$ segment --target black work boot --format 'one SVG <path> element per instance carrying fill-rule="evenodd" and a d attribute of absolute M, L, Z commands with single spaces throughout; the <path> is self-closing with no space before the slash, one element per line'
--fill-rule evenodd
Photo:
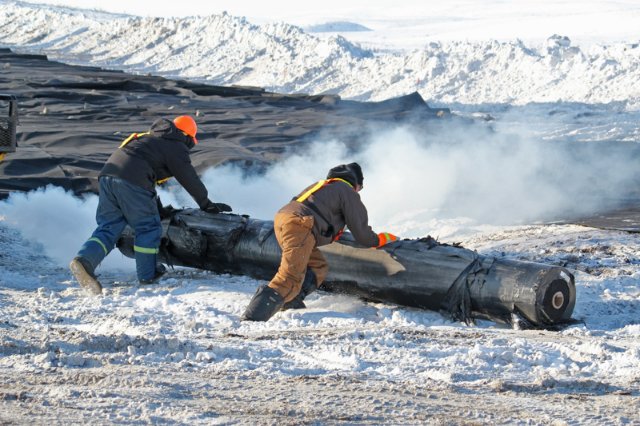
<path fill-rule="evenodd" d="M 266 321 L 282 308 L 284 301 L 283 297 L 275 290 L 265 285 L 258 288 L 246 309 L 241 318 L 242 321 Z"/>
<path fill-rule="evenodd" d="M 139 283 L 144 285 L 153 284 L 157 282 L 167 271 L 166 267 L 161 264 L 157 264 L 155 270 L 154 277 L 150 279 L 139 279 Z"/>
<path fill-rule="evenodd" d="M 302 309 L 306 308 L 306 304 L 302 301 L 310 294 L 314 292 L 317 288 L 317 279 L 315 273 L 311 269 L 307 269 L 299 294 L 295 298 L 288 302 L 284 304 L 282 310 L 293 309 Z"/>
<path fill-rule="evenodd" d="M 95 275 L 93 269 L 87 260 L 78 256 L 71 261 L 69 266 L 72 273 L 82 288 L 93 295 L 98 295 L 102 293 L 102 287 Z"/>

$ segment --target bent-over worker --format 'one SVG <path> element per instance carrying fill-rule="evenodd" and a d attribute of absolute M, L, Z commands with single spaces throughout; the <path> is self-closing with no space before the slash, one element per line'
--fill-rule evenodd
<path fill-rule="evenodd" d="M 338 239 L 346 226 L 358 242 L 366 247 L 380 247 L 398 238 L 390 233 L 376 234 L 369 225 L 367 211 L 358 194 L 363 187 L 363 174 L 360 166 L 356 163 L 336 166 L 330 170 L 326 179 L 309 186 L 290 202 L 280 209 L 274 218 L 274 229 L 276 238 L 282 250 L 281 263 L 276 274 L 268 285 L 259 287 L 242 316 L 241 320 L 266 321 L 281 309 L 297 309 L 306 307 L 303 301 L 305 297 L 317 289 L 324 280 L 328 271 L 328 264 L 318 247 L 329 244 Z"/>
<path fill-rule="evenodd" d="M 70 264 L 71 271 L 81 286 L 93 294 L 101 294 L 102 288 L 95 275 L 95 269 L 114 247 L 127 223 L 135 232 L 134 252 L 137 276 L 140 283 L 147 284 L 157 281 L 166 269 L 156 261 L 162 233 L 161 219 L 159 211 L 161 207 L 155 189 L 156 183 L 161 183 L 174 176 L 196 202 L 201 209 L 211 213 L 230 212 L 232 208 L 222 203 L 213 203 L 208 197 L 208 192 L 190 161 L 190 151 L 198 142 L 196 137 L 197 127 L 194 118 L 184 115 L 171 120 L 159 119 L 152 124 L 148 132 L 131 134 L 113 153 L 102 168 L 99 177 L 99 201 L 96 213 L 97 228 L 81 248 Z"/>

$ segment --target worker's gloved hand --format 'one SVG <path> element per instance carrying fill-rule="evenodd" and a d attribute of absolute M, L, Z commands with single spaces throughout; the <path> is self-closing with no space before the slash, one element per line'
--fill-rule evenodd
<path fill-rule="evenodd" d="M 378 248 L 383 246 L 391 242 L 397 241 L 398 237 L 392 234 L 385 232 L 378 234 L 379 242 Z"/>
<path fill-rule="evenodd" d="M 166 205 L 168 206 L 164 206 L 159 210 L 160 218 L 163 219 L 171 218 L 178 210 L 179 209 L 175 209 L 172 205 Z"/>
<path fill-rule="evenodd" d="M 164 219 L 172 217 L 176 210 L 172 205 L 170 205 L 164 206 L 161 201 L 159 197 L 156 197 L 156 200 L 159 214 L 161 219 Z"/>
<path fill-rule="evenodd" d="M 232 208 L 228 205 L 223 203 L 215 203 L 210 201 L 204 206 L 203 206 L 202 210 L 206 211 L 206 212 L 215 214 L 225 212 L 231 212 Z"/>

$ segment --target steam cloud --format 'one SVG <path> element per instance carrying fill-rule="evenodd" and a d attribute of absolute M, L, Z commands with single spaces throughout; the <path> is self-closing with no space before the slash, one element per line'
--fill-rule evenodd
<path fill-rule="evenodd" d="M 493 132 L 466 127 L 426 134 L 406 126 L 386 131 L 380 131 L 356 152 L 336 140 L 315 143 L 306 153 L 291 156 L 262 174 L 246 176 L 246 170 L 227 166 L 209 170 L 203 177 L 214 198 L 230 203 L 236 212 L 245 213 L 258 218 L 271 219 L 276 211 L 309 184 L 325 177 L 329 168 L 338 164 L 356 161 L 363 167 L 365 187 L 360 194 L 368 209 L 371 224 L 376 229 L 399 233 L 404 237 L 420 237 L 429 233 L 435 220 L 464 217 L 479 222 L 499 225 L 528 223 L 540 221 L 566 220 L 616 206 L 628 197 L 637 180 L 635 161 L 626 150 L 616 150 L 612 144 L 586 143 L 582 144 L 541 141 L 525 129 Z"/>
<path fill-rule="evenodd" d="M 59 187 L 48 186 L 48 187 L 27 193 L 13 193 L 7 200 L 0 202 L 0 219 L 5 223 L 18 229 L 25 239 L 39 243 L 47 257 L 60 266 L 65 267 L 76 254 L 81 245 L 89 238 L 95 226 L 95 213 L 99 197 L 92 195 L 81 199 Z M 128 271 L 133 271 L 135 266 L 131 261 L 115 250 L 115 254 L 110 254 L 102 265 L 103 269 L 116 269 Z"/>
<path fill-rule="evenodd" d="M 305 151 L 292 154 L 265 171 L 256 173 L 230 165 L 207 170 L 202 177 L 212 200 L 231 204 L 235 212 L 270 221 L 275 212 L 308 185 L 325 177 L 328 170 L 335 165 L 355 161 L 360 163 L 364 172 L 364 189 L 360 194 L 369 212 L 370 221 L 375 231 L 390 231 L 407 238 L 438 234 L 437 226 L 447 219 L 462 218 L 476 223 L 513 224 L 569 218 L 611 207 L 625 198 L 636 185 L 637 177 L 634 157 L 609 145 L 592 142 L 581 144 L 540 141 L 526 129 L 498 129 L 494 132 L 478 130 L 474 126 L 427 132 L 408 127 L 374 131 L 374 136 L 355 151 L 338 140 L 316 141 Z M 49 188 L 26 194 L 17 193 L 0 203 L 0 214 L 6 223 L 20 229 L 24 237 L 41 243 L 46 254 L 61 265 L 66 265 L 95 227 L 96 195 L 80 199 L 58 188 Z M 159 189 L 159 194 L 164 204 L 171 204 L 175 207 L 195 207 L 195 203 L 178 184 L 168 190 Z M 133 269 L 133 261 L 125 258 L 116 250 L 117 255 L 109 255 L 104 268 Z"/>

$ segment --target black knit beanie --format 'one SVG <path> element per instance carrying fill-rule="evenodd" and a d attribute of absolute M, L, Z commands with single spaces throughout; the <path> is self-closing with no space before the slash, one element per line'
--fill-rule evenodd
<path fill-rule="evenodd" d="M 349 164 L 344 164 L 331 168 L 327 176 L 327 179 L 336 178 L 340 178 L 345 180 L 355 187 L 357 185 L 362 186 L 363 181 L 363 177 L 361 167 L 356 163 L 351 163 Z"/>
<path fill-rule="evenodd" d="M 355 172 L 357 179 L 357 181 L 358 185 L 362 186 L 363 184 L 363 175 L 362 170 L 359 164 L 354 162 L 347 165 L 347 166 Z"/>

